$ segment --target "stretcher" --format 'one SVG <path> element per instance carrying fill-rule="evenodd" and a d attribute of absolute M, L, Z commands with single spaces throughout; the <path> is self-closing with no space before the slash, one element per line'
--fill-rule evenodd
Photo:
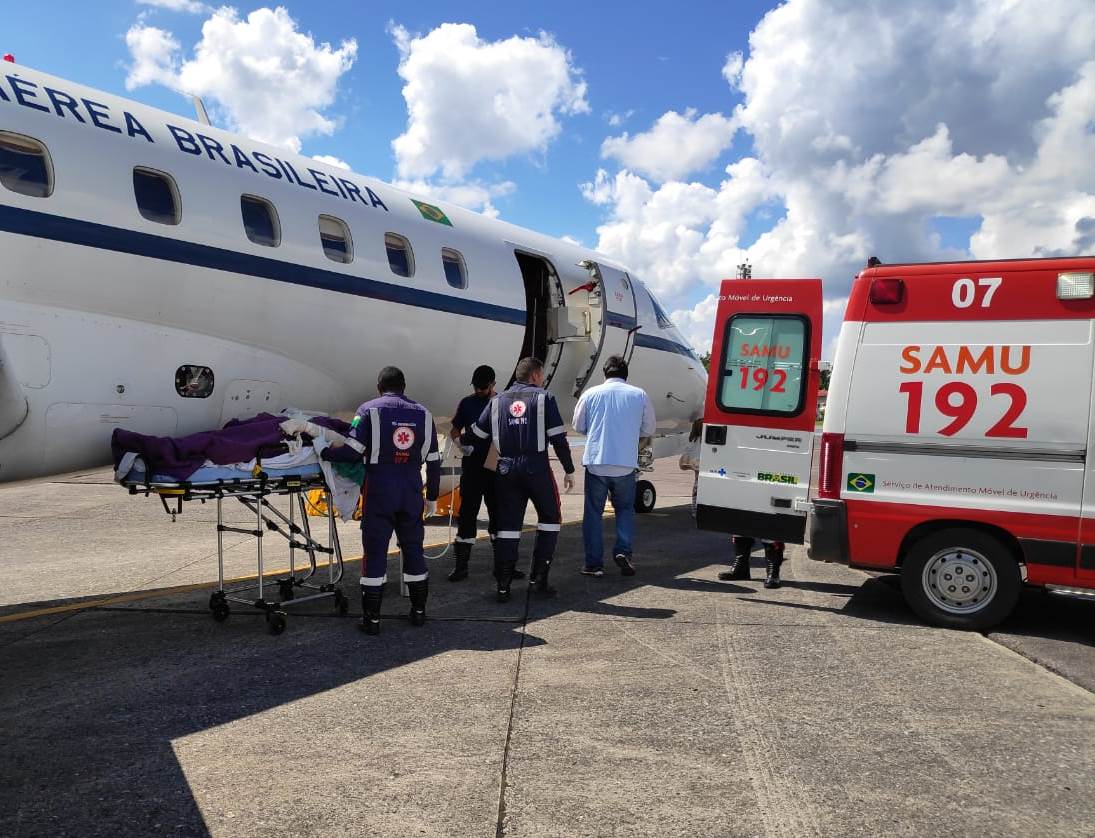
<path fill-rule="evenodd" d="M 286 627 L 285 607 L 323 598 L 331 598 L 338 614 L 348 613 L 348 601 L 340 587 L 344 566 L 330 490 L 318 463 L 308 463 L 282 469 L 256 467 L 250 470 L 229 466 L 204 466 L 182 481 L 167 475 L 146 473 L 139 456 L 120 468 L 115 478 L 133 495 L 156 495 L 174 522 L 186 503 L 215 501 L 217 513 L 217 550 L 218 584 L 209 601 L 210 612 L 216 621 L 223 622 L 231 612 L 229 603 L 250 606 L 264 613 L 268 629 L 273 634 L 280 634 Z M 254 536 L 257 556 L 257 583 L 227 588 L 224 581 L 224 533 Z M 289 575 L 271 582 L 265 580 L 263 539 L 267 532 L 281 534 L 289 543 Z M 307 512 L 308 492 L 318 492 L 325 500 L 328 535 L 326 546 L 312 531 Z M 233 497 L 255 516 L 254 529 L 224 524 L 223 501 Z M 328 556 L 326 581 L 320 581 L 317 553 Z M 309 566 L 298 573 L 296 566 L 296 551 L 307 554 Z M 287 498 L 288 516 L 279 510 L 271 501 L 280 497 Z M 276 585 L 278 599 L 268 599 L 267 594 Z M 252 598 L 242 596 L 249 592 L 257 594 Z M 297 590 L 309 592 L 299 596 Z"/>

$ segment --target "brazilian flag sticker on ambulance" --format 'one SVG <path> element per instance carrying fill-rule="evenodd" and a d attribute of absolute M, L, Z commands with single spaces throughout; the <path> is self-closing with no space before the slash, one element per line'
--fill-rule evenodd
<path fill-rule="evenodd" d="M 847 489 L 852 492 L 861 493 L 873 493 L 875 488 L 875 475 L 862 473 L 849 473 L 847 479 Z"/>
<path fill-rule="evenodd" d="M 452 227 L 452 223 L 443 211 L 438 207 L 415 199 L 411 199 L 420 212 L 424 219 L 443 224 Z"/>

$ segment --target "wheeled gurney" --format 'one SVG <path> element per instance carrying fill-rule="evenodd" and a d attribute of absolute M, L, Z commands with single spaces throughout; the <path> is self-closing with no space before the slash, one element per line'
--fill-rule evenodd
<path fill-rule="evenodd" d="M 230 614 L 229 602 L 249 606 L 264 612 L 269 632 L 279 635 L 286 627 L 285 607 L 323 598 L 332 598 L 337 612 L 344 616 L 348 611 L 348 602 L 339 585 L 343 577 L 344 567 L 335 518 L 335 505 L 320 466 L 315 462 L 282 469 L 256 467 L 249 471 L 243 468 L 207 464 L 182 481 L 167 475 L 146 472 L 138 456 L 117 479 L 132 494 L 157 495 L 173 522 L 183 510 L 183 504 L 190 501 L 216 501 L 218 585 L 210 597 L 209 607 L 214 619 L 222 623 Z M 257 583 L 226 589 L 224 575 L 224 533 L 234 533 L 253 536 L 256 541 L 257 565 Z M 267 531 L 281 534 L 289 543 L 289 575 L 269 583 L 264 578 L 263 538 Z M 306 492 L 320 490 L 324 495 L 328 528 L 328 545 L 323 545 L 312 532 L 308 517 Z M 255 515 L 254 529 L 224 524 L 223 500 L 233 497 Z M 316 553 L 328 555 L 327 582 L 318 582 Z M 298 575 L 295 553 L 303 550 L 309 558 L 309 567 Z M 288 515 L 283 514 L 270 500 L 281 496 L 288 497 Z M 279 599 L 267 600 L 266 588 L 277 585 Z M 258 595 L 254 598 L 245 598 L 241 595 L 253 591 Z M 298 588 L 311 592 L 304 596 L 297 596 Z"/>

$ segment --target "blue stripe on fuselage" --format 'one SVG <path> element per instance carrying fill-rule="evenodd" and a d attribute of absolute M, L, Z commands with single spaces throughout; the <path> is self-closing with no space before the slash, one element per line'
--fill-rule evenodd
<path fill-rule="evenodd" d="M 237 251 L 4 205 L 0 205 L 0 231 L 262 278 L 378 300 L 515 325 L 525 325 L 526 311 L 470 299 L 452 296 L 249 254 Z M 691 349 L 665 339 L 640 334 L 636 335 L 636 345 L 691 356 Z M 610 325 L 626 328 L 634 328 L 634 318 L 610 317 Z"/>

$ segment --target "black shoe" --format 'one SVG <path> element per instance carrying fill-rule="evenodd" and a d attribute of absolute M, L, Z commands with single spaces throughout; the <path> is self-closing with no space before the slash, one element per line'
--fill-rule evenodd
<path fill-rule="evenodd" d="M 766 565 L 766 577 L 763 583 L 764 588 L 773 589 L 781 587 L 780 573 L 781 565 L 783 561 L 783 548 L 772 545 L 768 545 L 765 549 Z"/>
<path fill-rule="evenodd" d="M 411 606 L 409 617 L 411 624 L 420 627 L 426 623 L 426 614 L 425 610 L 428 597 L 428 579 L 407 583 L 408 590 Z"/>
<path fill-rule="evenodd" d="M 498 603 L 505 603 L 510 601 L 511 597 L 511 593 L 510 589 L 503 589 L 499 588 L 496 594 L 496 598 Z"/>
<path fill-rule="evenodd" d="M 362 609 L 363 615 L 360 627 L 363 632 L 368 635 L 378 635 L 380 631 L 380 615 L 383 596 L 383 585 L 374 587 L 362 587 Z"/>
<path fill-rule="evenodd" d="M 747 581 L 751 579 L 749 555 L 734 557 L 734 559 L 727 570 L 723 571 L 718 574 L 718 579 L 722 581 Z"/>
<path fill-rule="evenodd" d="M 614 560 L 620 568 L 622 576 L 635 576 L 636 570 L 629 556 L 622 553 L 614 555 Z"/>
<path fill-rule="evenodd" d="M 556 588 L 549 586 L 548 579 L 550 568 L 550 562 L 546 561 L 534 561 L 531 572 L 530 583 L 530 589 L 532 596 L 543 599 L 555 597 L 557 593 Z"/>
<path fill-rule="evenodd" d="M 454 567 L 447 576 L 449 582 L 455 582 L 463 580 L 468 577 L 468 567 L 472 545 L 467 543 L 456 541 L 454 544 Z"/>
<path fill-rule="evenodd" d="M 362 623 L 359 626 L 360 630 L 362 631 L 367 635 L 375 636 L 380 634 L 380 623 L 379 619 L 374 620 L 368 619 L 363 619 Z"/>

